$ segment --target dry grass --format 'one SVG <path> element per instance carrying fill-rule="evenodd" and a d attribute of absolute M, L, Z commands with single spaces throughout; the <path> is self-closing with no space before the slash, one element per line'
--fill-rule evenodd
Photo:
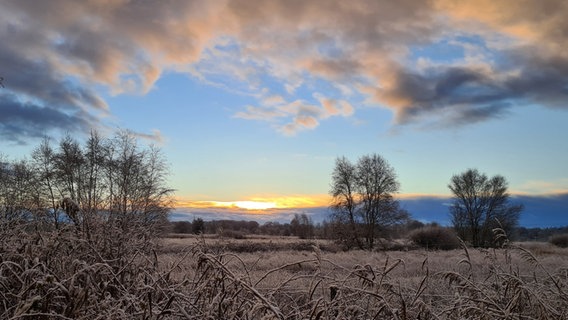
<path fill-rule="evenodd" d="M 169 265 L 177 263 L 177 274 L 184 274 L 194 286 L 194 291 L 205 290 L 210 298 L 200 297 L 208 302 L 185 312 L 189 313 L 201 312 L 201 316 L 209 315 L 214 318 L 254 319 L 262 317 L 288 319 L 370 319 L 375 318 L 418 319 L 566 319 L 568 305 L 568 274 L 565 257 L 568 251 L 557 248 L 555 252 L 540 250 L 533 254 L 522 246 L 512 244 L 503 249 L 489 250 L 464 249 L 440 252 L 417 250 L 410 251 L 372 252 L 357 251 L 345 252 L 323 252 L 315 245 L 311 251 L 276 250 L 235 254 L 229 251 L 219 252 L 219 240 L 212 241 L 209 247 L 207 241 L 198 245 L 192 244 L 186 248 L 188 260 L 179 263 L 180 252 L 163 253 L 159 260 Z"/>
<path fill-rule="evenodd" d="M 509 244 L 503 249 L 481 250 L 465 248 L 447 251 L 430 251 L 420 250 L 377 252 L 355 251 L 345 252 L 320 250 L 327 242 L 275 238 L 249 239 L 241 240 L 199 237 L 164 239 L 155 252 L 132 250 L 129 254 L 116 260 L 100 259 L 97 248 L 90 247 L 70 233 L 35 233 L 12 238 L 12 247 L 3 246 L 0 264 L 0 318 L 5 319 L 545 319 L 568 319 L 568 250 L 544 244 Z M 242 247 L 263 248 L 257 251 L 242 251 Z M 309 246 L 310 250 L 292 250 L 299 246 Z"/>

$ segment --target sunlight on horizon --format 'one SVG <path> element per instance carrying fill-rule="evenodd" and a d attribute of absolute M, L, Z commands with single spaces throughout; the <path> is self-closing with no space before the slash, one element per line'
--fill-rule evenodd
<path fill-rule="evenodd" d="M 272 202 L 249 201 L 248 201 L 237 201 L 233 202 L 228 203 L 242 209 L 253 210 L 261 210 L 272 209 L 277 207 L 276 203 Z"/>
<path fill-rule="evenodd" d="M 321 207 L 328 206 L 330 201 L 329 196 L 324 194 L 325 195 L 306 195 L 263 197 L 252 197 L 246 200 L 230 201 L 203 200 L 191 201 L 180 199 L 176 200 L 176 207 L 209 208 L 243 209 L 253 211 L 275 209 L 306 208 Z"/>

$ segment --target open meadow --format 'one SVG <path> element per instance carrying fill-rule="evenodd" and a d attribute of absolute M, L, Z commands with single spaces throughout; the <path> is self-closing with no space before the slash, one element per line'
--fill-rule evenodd
<path fill-rule="evenodd" d="M 304 240 L 294 237 L 257 236 L 253 238 L 236 239 L 216 236 L 181 236 L 147 239 L 128 234 L 118 238 L 103 236 L 99 231 L 86 238 L 74 228 L 64 228 L 58 231 L 21 233 L 16 229 L 3 229 L 0 263 L 0 319 L 315 319 L 568 319 L 568 248 L 560 248 L 547 243 L 507 243 L 500 249 L 477 249 L 465 247 L 452 250 L 429 251 L 401 241 L 391 250 L 378 249 L 371 251 L 355 250 L 345 251 L 329 240 Z"/>
<path fill-rule="evenodd" d="M 566 319 L 568 315 L 568 249 L 555 247 L 546 243 L 525 243 L 511 244 L 502 249 L 463 249 L 444 251 L 428 251 L 421 249 L 390 251 L 341 251 L 326 241 L 301 240 L 296 238 L 263 237 L 248 239 L 229 239 L 191 236 L 164 239 L 157 257 L 161 270 L 180 283 L 191 287 L 191 302 L 186 305 L 186 312 L 194 318 L 226 318 L 246 319 L 269 318 L 294 319 L 555 319 Z"/>

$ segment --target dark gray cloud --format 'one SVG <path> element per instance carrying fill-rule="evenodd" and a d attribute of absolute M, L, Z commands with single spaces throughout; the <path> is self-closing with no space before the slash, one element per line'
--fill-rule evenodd
<path fill-rule="evenodd" d="M 92 126 L 92 118 L 88 115 L 81 111 L 74 113 L 63 112 L 56 108 L 40 106 L 31 102 L 23 102 L 13 95 L 4 94 L 0 96 L 0 138 L 19 144 L 25 144 L 27 139 L 32 138 L 40 138 L 48 135 L 55 130 L 59 130 L 65 132 L 85 132 Z"/>
<path fill-rule="evenodd" d="M 28 24 L 38 23 L 30 18 L 16 15 L 5 19 L 5 23 L 0 23 L 0 37 L 3 43 L 0 47 L 0 74 L 4 79 L 4 88 L 0 88 L 0 140 L 18 144 L 25 144 L 31 139 L 48 136 L 56 132 L 87 132 L 92 128 L 100 125 L 95 113 L 103 114 L 107 113 L 107 105 L 87 83 L 74 76 L 72 72 L 66 73 L 65 67 L 48 54 L 45 34 L 38 30 L 32 30 Z"/>
<path fill-rule="evenodd" d="M 490 119 L 495 115 L 500 115 L 511 105 L 505 102 L 515 96 L 508 93 L 506 88 L 502 88 L 499 83 L 489 76 L 478 70 L 461 67 L 437 67 L 422 73 L 413 72 L 403 67 L 398 67 L 393 74 L 393 82 L 389 87 L 377 89 L 376 94 L 377 99 L 396 108 L 396 119 L 398 123 L 403 124 L 416 121 L 425 115 L 435 112 L 443 112 L 445 119 L 453 122 L 458 125 Z"/>
<path fill-rule="evenodd" d="M 46 104 L 70 110 L 93 108 L 103 111 L 107 108 L 106 103 L 92 90 L 87 86 L 75 82 L 71 75 L 67 76 L 62 74 L 47 61 L 40 61 L 28 58 L 20 52 L 11 51 L 9 46 L 2 46 L 0 49 L 0 61 L 2 61 L 2 75 L 4 78 L 5 91 L 16 93 L 33 98 Z"/>
<path fill-rule="evenodd" d="M 4 81 L 4 88 L 0 88 L 0 139 L 18 144 L 26 144 L 28 139 L 41 137 L 56 132 L 87 132 L 92 127 L 98 127 L 98 122 L 95 117 L 90 113 L 89 109 L 105 112 L 106 104 L 91 90 L 59 75 L 47 62 L 28 60 L 20 53 L 10 51 L 8 46 L 0 46 L 0 52 L 1 70 Z"/>
<path fill-rule="evenodd" d="M 542 104 L 549 107 L 568 109 L 568 56 L 556 54 L 551 55 L 541 52 L 536 48 L 523 48 L 517 51 L 510 52 L 510 60 L 517 65 L 522 66 L 518 75 L 508 78 L 504 85 L 510 94 L 527 99 L 533 102 Z M 564 42 L 568 45 L 568 41 Z"/>
<path fill-rule="evenodd" d="M 419 72 L 400 66 L 393 72 L 393 84 L 386 88 L 378 88 L 375 92 L 377 100 L 395 109 L 397 123 L 404 124 L 418 122 L 433 114 L 443 114 L 440 126 L 455 125 L 465 125 L 503 117 L 516 105 L 538 104 L 547 107 L 568 109 L 568 60 L 561 57 L 536 57 L 527 52 L 527 47 L 519 51 L 508 51 L 506 57 L 515 64 L 513 71 L 508 64 L 502 67 L 498 65 L 490 72 L 474 67 L 435 67 Z"/>

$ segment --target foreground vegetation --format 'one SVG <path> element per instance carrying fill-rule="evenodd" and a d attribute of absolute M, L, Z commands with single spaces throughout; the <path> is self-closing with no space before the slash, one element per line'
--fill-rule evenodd
<path fill-rule="evenodd" d="M 5 319 L 385 319 L 566 319 L 568 315 L 568 269 L 566 265 L 567 249 L 544 243 L 516 244 L 508 243 L 501 249 L 473 249 L 465 247 L 456 250 L 436 251 L 417 249 L 390 251 L 343 251 L 326 240 L 303 240 L 295 238 L 264 237 L 240 240 L 214 237 L 182 237 L 162 239 L 151 252 L 136 249 L 124 259 L 106 260 L 98 256 L 98 250 L 77 237 L 73 229 L 48 233 L 29 232 L 25 237 L 12 238 L 10 244 L 3 238 L 0 266 L 0 318 Z"/>

